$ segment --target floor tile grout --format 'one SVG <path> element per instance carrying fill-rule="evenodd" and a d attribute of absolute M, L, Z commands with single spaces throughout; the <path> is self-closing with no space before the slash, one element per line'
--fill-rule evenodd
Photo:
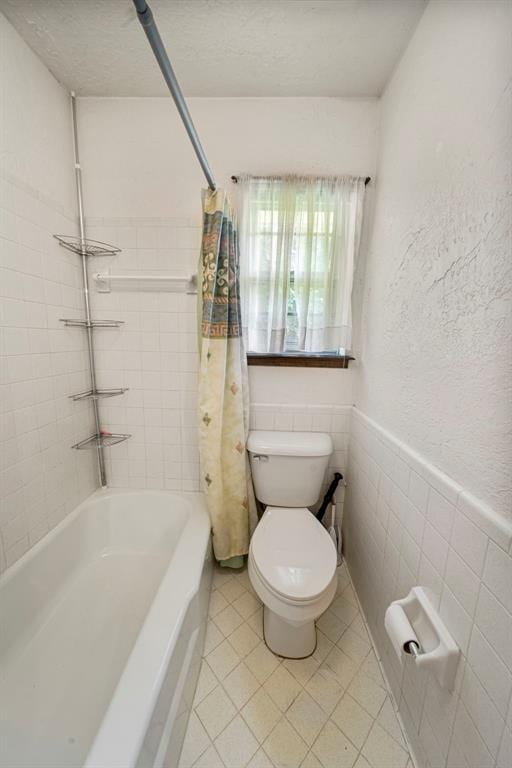
<path fill-rule="evenodd" d="M 412 757 L 412 753 L 406 731 L 403 725 L 399 711 L 399 708 L 387 677 L 383 664 L 372 635 L 371 629 L 365 615 L 365 613 L 358 596 L 348 568 L 345 562 L 345 569 L 357 603 L 359 613 L 364 623 L 371 645 L 379 666 L 380 672 L 384 681 L 388 697 L 391 703 L 402 738 L 403 742 L 406 746 L 409 757 L 409 761 L 413 767 L 414 763 Z"/>
<path fill-rule="evenodd" d="M 395 719 L 396 711 L 351 580 L 347 569 L 343 566 L 340 571 L 340 585 L 323 625 L 332 637 L 319 630 L 319 653 L 310 657 L 313 663 L 308 666 L 308 660 L 296 662 L 271 655 L 258 632 L 248 623 L 261 609 L 246 598 L 248 594 L 256 601 L 246 571 L 226 575 L 216 568 L 212 590 L 212 615 L 209 620 L 218 632 L 217 643 L 205 652 L 204 660 L 209 675 L 213 675 L 214 685 L 200 700 L 194 700 L 193 711 L 208 739 L 190 759 L 190 745 L 187 733 L 179 768 L 195 768 L 212 744 L 225 768 L 250 768 L 255 755 L 266 754 L 270 766 L 300 768 L 311 754 L 325 768 L 330 768 L 333 763 L 329 761 L 330 738 L 350 746 L 353 767 L 361 756 L 374 768 L 365 750 L 369 753 L 375 740 L 381 739 L 381 749 L 395 750 L 399 762 L 395 768 L 405 768 L 409 758 L 405 738 L 402 744 L 378 721 L 389 699 Z M 272 724 L 262 726 L 257 736 L 255 725 L 261 715 L 253 715 L 254 723 L 250 724 L 249 709 L 244 714 L 244 708 L 262 692 L 267 695 L 278 713 Z M 216 733 L 208 716 L 209 705 L 202 706 L 219 688 L 233 707 L 218 733 L 212 738 L 209 732 Z M 348 727 L 344 730 L 333 718 L 342 701 L 364 715 L 365 724 L 363 742 Z M 329 704 L 325 698 L 323 706 L 314 696 L 313 679 L 322 669 L 321 682 L 330 683 L 335 690 Z M 258 641 L 247 653 L 240 638 L 240 651 L 228 640 L 245 626 Z M 351 688 L 357 678 L 367 695 L 376 691 L 376 704 L 358 700 Z M 274 744 L 271 738 L 273 734 L 293 739 L 288 748 L 294 756 L 281 755 L 282 744 Z M 238 670 L 240 675 L 230 694 L 226 680 Z M 223 617 L 226 634 L 214 620 L 228 608 L 233 608 Z M 240 599 L 240 606 L 247 604 L 247 617 L 242 616 L 233 604 Z M 371 673 L 371 662 L 375 659 L 379 675 L 374 678 Z M 272 695 L 271 680 L 277 681 L 276 701 Z M 268 752 L 270 747 L 278 755 L 273 761 Z M 312 727 L 306 739 L 306 731 L 300 732 L 301 718 L 303 730 Z M 345 649 L 338 646 L 346 635 Z M 238 757 L 242 764 L 233 763 L 235 753 Z M 259 649 L 250 664 L 245 662 Z M 401 726 L 397 720 L 398 732 L 404 735 Z M 367 636 L 362 637 L 360 621 Z M 317 753 L 325 754 L 323 763 Z M 300 711 L 305 699 L 306 711 Z M 241 681 L 238 696 L 236 688 Z M 314 725 L 309 721 L 316 717 Z"/>

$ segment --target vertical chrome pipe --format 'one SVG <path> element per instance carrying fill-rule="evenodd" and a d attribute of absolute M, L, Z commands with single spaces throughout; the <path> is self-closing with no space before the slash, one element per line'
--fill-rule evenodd
<path fill-rule="evenodd" d="M 145 0 L 133 0 L 139 20 L 143 28 L 165 80 L 193 147 L 194 151 L 203 171 L 210 189 L 215 191 L 216 185 L 203 148 L 193 122 L 177 79 L 169 59 L 164 45 L 155 22 L 150 8 Z"/>
<path fill-rule="evenodd" d="M 73 91 L 71 97 L 73 132 L 74 156 L 75 175 L 78 211 L 78 218 L 81 249 L 81 257 L 85 315 L 91 390 L 96 392 L 96 375 L 94 349 L 93 329 L 91 323 L 90 299 L 86 249 L 85 244 L 85 227 L 83 201 L 81 169 L 79 155 L 76 104 L 76 98 Z M 107 483 L 104 456 L 104 450 L 99 438 L 97 444 L 97 453 L 99 476 L 101 487 L 106 487 Z M 92 399 L 96 433 L 99 437 L 101 429 L 98 400 Z"/>

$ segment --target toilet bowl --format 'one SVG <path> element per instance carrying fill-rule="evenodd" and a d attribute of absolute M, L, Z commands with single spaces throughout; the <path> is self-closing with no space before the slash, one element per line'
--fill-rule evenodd
<path fill-rule="evenodd" d="M 276 654 L 290 658 L 303 658 L 312 654 L 316 646 L 315 620 L 328 608 L 336 591 L 336 553 L 329 535 L 308 509 L 267 507 L 251 541 L 248 566 L 250 579 L 254 589 L 264 605 L 264 634 L 267 645 Z"/>
<path fill-rule="evenodd" d="M 254 589 L 264 605 L 264 635 L 267 646 L 276 654 L 289 658 L 303 658 L 312 654 L 316 646 L 315 620 L 328 608 L 336 591 L 336 551 L 326 530 L 306 506 L 317 501 L 332 448 L 330 436 L 316 433 L 250 432 L 248 444 L 256 495 L 259 500 L 268 504 L 251 540 L 248 562 L 249 576 Z"/>

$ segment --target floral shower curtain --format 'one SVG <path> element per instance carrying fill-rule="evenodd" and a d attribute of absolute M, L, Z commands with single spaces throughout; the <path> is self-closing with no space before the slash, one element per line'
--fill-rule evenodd
<path fill-rule="evenodd" d="M 214 553 L 222 564 L 238 567 L 243 563 L 241 557 L 248 552 L 250 533 L 255 521 L 255 507 L 246 448 L 249 423 L 249 403 L 247 366 L 242 335 L 240 302 L 238 241 L 233 210 L 224 191 L 203 190 L 203 233 L 199 272 L 202 295 L 199 394 L 199 439 L 201 474 L 212 524 Z"/>

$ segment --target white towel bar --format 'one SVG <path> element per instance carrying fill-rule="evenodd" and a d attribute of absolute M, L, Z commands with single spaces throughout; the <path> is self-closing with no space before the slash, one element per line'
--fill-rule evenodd
<path fill-rule="evenodd" d="M 96 273 L 93 276 L 96 283 L 98 292 L 111 292 L 111 281 L 117 281 L 121 282 L 128 281 L 143 283 L 147 282 L 152 283 L 168 283 L 174 286 L 173 290 L 184 290 L 189 294 L 197 294 L 197 275 L 180 276 L 161 274 L 114 274 L 108 272 Z"/>

